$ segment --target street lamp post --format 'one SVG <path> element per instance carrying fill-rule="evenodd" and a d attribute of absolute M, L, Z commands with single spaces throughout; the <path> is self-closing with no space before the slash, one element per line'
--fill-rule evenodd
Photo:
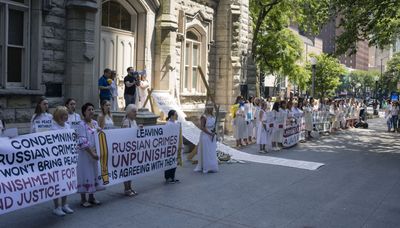
<path fill-rule="evenodd" d="M 315 98 L 315 79 L 316 69 L 317 59 L 315 57 L 311 57 L 310 60 L 312 67 L 312 97 Z"/>

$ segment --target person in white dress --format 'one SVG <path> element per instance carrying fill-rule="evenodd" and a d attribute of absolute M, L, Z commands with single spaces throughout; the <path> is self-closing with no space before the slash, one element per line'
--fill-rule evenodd
<path fill-rule="evenodd" d="M 68 112 L 66 107 L 62 106 L 58 106 L 55 110 L 53 114 L 53 124 L 51 129 L 54 130 L 70 129 L 70 125 L 67 123 L 68 117 Z M 54 204 L 54 208 L 53 213 L 56 215 L 60 216 L 64 216 L 67 214 L 71 214 L 74 212 L 69 206 L 67 203 L 67 196 L 62 196 L 64 197 L 58 198 L 53 200 Z M 61 203 L 60 205 L 60 201 L 61 199 Z"/>
<path fill-rule="evenodd" d="M 45 97 L 41 97 L 38 102 L 35 109 L 34 114 L 32 117 L 31 122 L 31 127 L 30 132 L 32 133 L 49 131 L 52 127 L 53 117 L 48 111 L 49 107 L 48 101 Z"/>
<path fill-rule="evenodd" d="M 111 105 L 110 101 L 104 100 L 101 103 L 101 112 L 98 117 L 98 123 L 100 127 L 100 128 L 105 130 L 107 129 L 111 129 L 115 128 L 111 113 Z"/>
<path fill-rule="evenodd" d="M 77 192 L 81 194 L 81 207 L 90 207 L 94 205 L 100 205 L 99 201 L 95 199 L 94 194 L 96 192 L 104 189 L 104 188 L 99 181 L 98 176 L 99 156 L 97 155 L 95 143 L 95 138 L 99 131 L 101 130 L 97 122 L 93 120 L 94 114 L 94 105 L 90 103 L 87 103 L 82 106 L 82 110 L 83 120 L 80 125 L 77 132 L 78 138 L 78 153 L 77 176 Z M 86 194 L 88 194 L 88 198 L 86 198 Z"/>
<path fill-rule="evenodd" d="M 279 145 L 278 145 L 280 137 L 280 133 L 278 124 L 279 108 L 280 105 L 279 102 L 275 102 L 273 105 L 271 113 L 272 111 L 274 118 L 274 124 L 272 134 L 272 150 L 276 151 L 279 150 Z"/>
<path fill-rule="evenodd" d="M 333 122 L 332 125 L 332 131 L 334 132 L 338 130 L 339 130 L 340 126 L 340 119 L 339 106 L 338 102 L 334 102 L 333 112 L 334 116 Z"/>
<path fill-rule="evenodd" d="M 146 107 L 144 107 L 144 104 L 147 98 L 148 94 L 148 89 L 150 86 L 150 84 L 148 80 L 147 81 L 147 76 L 145 71 L 141 77 L 140 83 L 138 87 L 139 95 L 139 108 L 149 108 L 150 106 L 150 102 L 148 101 L 146 105 Z"/>
<path fill-rule="evenodd" d="M 68 111 L 68 118 L 67 122 L 69 126 L 73 129 L 75 129 L 80 125 L 81 121 L 81 116 L 77 113 L 76 112 L 76 100 L 72 98 L 68 98 L 65 104 L 65 106 Z"/>
<path fill-rule="evenodd" d="M 303 108 L 304 115 L 305 127 L 305 137 L 306 139 L 310 139 L 311 137 L 311 131 L 313 131 L 313 104 L 311 104 L 306 100 L 305 99 L 305 104 Z"/>
<path fill-rule="evenodd" d="M 171 168 L 173 169 L 165 170 L 164 175 L 166 183 L 171 184 L 177 183 L 181 182 L 179 180 L 175 178 L 176 168 Z M 177 122 L 178 118 L 178 115 L 176 111 L 174 110 L 170 110 L 166 119 L 167 120 L 166 125 L 179 125 L 181 124 Z M 179 146 L 178 153 L 178 165 L 182 165 L 181 162 L 181 156 L 180 151 L 182 151 L 182 146 L 183 148 L 182 142 L 183 142 L 181 138 L 179 140 L 180 145 L 177 146 Z"/>
<path fill-rule="evenodd" d="M 218 163 L 216 150 L 217 148 L 217 144 L 216 135 L 214 131 L 216 120 L 213 114 L 213 104 L 207 104 L 205 109 L 205 113 L 201 116 L 200 121 L 200 126 L 201 132 L 199 142 L 197 148 L 197 152 L 199 159 L 198 163 L 194 171 L 199 172 L 207 173 L 212 172 L 218 172 Z"/>
<path fill-rule="evenodd" d="M 258 133 L 259 119 L 258 121 L 259 116 L 259 112 L 261 108 L 260 106 L 260 102 L 263 101 L 259 98 L 257 96 L 254 100 L 254 117 L 253 124 L 254 126 L 253 131 L 253 135 L 256 140 L 257 138 Z"/>
<path fill-rule="evenodd" d="M 123 128 L 134 128 L 138 127 L 138 126 L 136 122 L 137 108 L 135 104 L 129 104 L 126 108 L 126 114 L 123 120 L 122 127 Z M 128 181 L 124 182 L 124 195 L 132 197 L 138 195 L 138 194 L 132 187 L 132 181 Z"/>
<path fill-rule="evenodd" d="M 239 96 L 236 101 L 237 102 L 234 103 L 239 104 L 239 108 L 237 109 L 233 123 L 234 123 L 234 137 L 236 140 L 236 146 L 239 147 L 243 146 L 242 141 L 243 140 L 247 145 L 247 138 L 248 134 L 247 132 L 246 115 L 244 106 L 244 102 L 243 98 Z"/>
<path fill-rule="evenodd" d="M 111 77 L 112 81 L 110 87 L 111 85 L 111 91 L 112 99 L 111 101 L 112 111 L 117 111 L 119 110 L 118 103 L 118 95 L 117 78 L 116 79 L 117 74 L 116 71 L 111 71 Z"/>
<path fill-rule="evenodd" d="M 267 143 L 267 124 L 266 120 L 267 116 L 266 111 L 267 113 L 267 103 L 263 101 L 262 103 L 261 101 L 261 107 L 258 113 L 258 117 L 257 118 L 259 121 L 258 131 L 257 138 L 257 144 L 259 144 L 260 148 L 259 153 L 267 153 L 265 147 Z"/>
<path fill-rule="evenodd" d="M 281 150 L 282 147 L 284 131 L 286 126 L 286 122 L 288 118 L 288 112 L 286 108 L 286 101 L 281 101 L 280 104 L 279 112 L 276 116 L 275 121 L 276 119 L 276 127 L 278 130 L 277 134 L 278 139 L 277 137 L 278 147 L 274 149 L 276 150 Z"/>
<path fill-rule="evenodd" d="M 245 102 L 244 107 L 245 115 L 245 119 L 247 127 L 247 141 L 250 145 L 252 143 L 254 126 L 254 112 L 253 99 L 252 97 L 247 101 Z"/>

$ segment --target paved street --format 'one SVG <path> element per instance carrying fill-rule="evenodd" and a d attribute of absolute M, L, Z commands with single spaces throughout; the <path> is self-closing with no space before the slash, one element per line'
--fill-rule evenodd
<path fill-rule="evenodd" d="M 187 164 L 176 173 L 182 183 L 173 185 L 164 185 L 162 175 L 148 177 L 135 181 L 136 190 L 140 193 L 135 199 L 122 196 L 122 185 L 111 187 L 96 196 L 104 205 L 88 209 L 79 207 L 79 196 L 68 197 L 72 207 L 76 210 L 75 214 L 60 218 L 51 214 L 52 206 L 51 202 L 24 209 L 0 216 L 0 227 L 97 227 L 233 227 L 396 227 L 400 227 L 400 150 L 399 134 L 387 133 L 382 119 L 369 121 L 370 129 L 366 130 L 356 129 L 338 133 L 290 149 L 268 154 L 270 156 L 326 163 L 322 167 L 315 171 L 255 163 L 220 165 L 220 173 L 204 175 L 192 172 L 193 165 Z M 251 153 L 257 153 L 257 144 L 242 150 Z"/>

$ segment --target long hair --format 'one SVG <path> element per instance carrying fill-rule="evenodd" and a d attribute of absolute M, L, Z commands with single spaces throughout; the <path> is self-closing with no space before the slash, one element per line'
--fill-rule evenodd
<path fill-rule="evenodd" d="M 109 109 L 108 113 L 105 113 L 105 111 L 104 107 L 107 102 L 111 102 L 107 100 L 102 100 L 101 105 L 101 110 L 103 115 L 106 116 L 104 115 L 109 115 L 111 118 L 111 112 Z"/>
<path fill-rule="evenodd" d="M 170 110 L 168 113 L 168 115 L 166 119 L 168 122 L 172 117 L 173 116 L 174 116 L 176 112 L 175 110 Z"/>
<path fill-rule="evenodd" d="M 33 120 L 36 120 L 34 119 L 38 118 L 39 115 L 43 113 L 42 109 L 41 108 L 41 103 L 46 100 L 47 100 L 47 98 L 43 96 L 41 97 L 40 97 L 37 104 L 36 105 L 35 109 L 34 114 L 36 114 Z M 45 112 L 48 112 L 48 110 L 45 110 Z"/>

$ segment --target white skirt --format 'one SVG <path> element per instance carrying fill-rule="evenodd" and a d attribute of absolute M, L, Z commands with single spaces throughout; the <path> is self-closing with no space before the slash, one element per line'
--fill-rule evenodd
<path fill-rule="evenodd" d="M 218 170 L 218 163 L 216 149 L 217 148 L 216 139 L 212 140 L 211 136 L 210 136 L 203 132 L 201 132 L 199 142 L 197 146 L 197 149 L 198 163 L 194 171 L 199 172 L 207 173 L 210 172 L 217 172 Z"/>
<path fill-rule="evenodd" d="M 77 175 L 77 181 L 78 183 L 77 188 L 77 192 L 80 193 L 93 193 L 100 190 L 103 190 L 104 188 L 101 184 L 97 178 L 98 176 L 98 168 L 99 162 L 91 157 L 88 152 L 83 150 L 79 150 L 78 152 Z"/>
<path fill-rule="evenodd" d="M 246 122 L 244 118 L 240 117 L 236 117 L 234 121 L 235 122 L 234 127 L 234 138 L 238 140 L 239 139 L 244 139 L 248 137 L 248 130 Z"/>
<path fill-rule="evenodd" d="M 257 140 L 257 144 L 261 144 L 262 145 L 267 143 L 267 133 L 266 128 L 264 128 L 262 123 L 260 122 L 259 121 L 258 127 Z"/>
<path fill-rule="evenodd" d="M 250 121 L 247 125 L 247 136 L 248 138 L 252 138 L 254 137 L 253 132 L 254 134 L 254 124 L 253 122 L 255 121 Z"/>

